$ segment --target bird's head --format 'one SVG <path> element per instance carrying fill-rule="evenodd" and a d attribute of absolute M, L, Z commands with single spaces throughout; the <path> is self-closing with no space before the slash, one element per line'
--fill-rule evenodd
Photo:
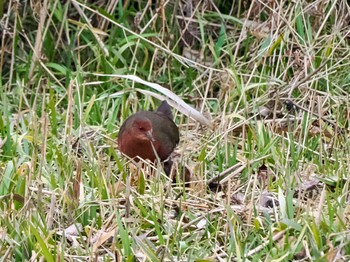
<path fill-rule="evenodd" d="M 152 123 L 149 119 L 145 118 L 139 118 L 135 119 L 132 125 L 131 131 L 134 137 L 140 140 L 156 141 L 155 140 L 153 136 L 153 132 Z"/>

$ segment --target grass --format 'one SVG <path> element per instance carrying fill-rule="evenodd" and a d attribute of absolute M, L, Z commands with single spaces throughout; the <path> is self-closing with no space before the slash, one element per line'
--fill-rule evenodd
<path fill-rule="evenodd" d="M 236 1 L 231 5 L 226 1 L 200 2 L 191 8 L 180 1 L 49 1 L 0 1 L 1 30 L 0 129 L 0 256 L 5 261 L 114 261 L 342 261 L 350 260 L 349 227 L 349 137 L 350 39 L 349 6 L 345 0 L 312 2 L 296 1 Z M 128 116 L 139 110 L 154 110 L 163 98 L 192 106 L 203 113 L 190 118 L 183 107 L 174 110 L 175 120 L 180 129 L 181 139 L 176 151 L 180 167 L 186 164 L 192 173 L 191 186 L 186 188 L 179 178 L 174 184 L 158 165 L 135 166 L 119 152 L 116 143 L 119 127 Z M 169 92 L 154 84 L 158 84 L 174 92 Z"/>

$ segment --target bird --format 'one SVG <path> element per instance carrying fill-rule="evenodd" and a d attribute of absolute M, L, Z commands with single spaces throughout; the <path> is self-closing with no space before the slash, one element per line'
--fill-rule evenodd
<path fill-rule="evenodd" d="M 179 142 L 179 130 L 173 119 L 172 112 L 170 106 L 165 99 L 155 111 L 140 111 L 127 118 L 120 128 L 118 136 L 118 146 L 120 151 L 124 154 L 138 162 L 140 158 L 145 160 L 147 159 L 153 162 L 155 162 L 158 157 L 162 163 L 167 160 Z"/>

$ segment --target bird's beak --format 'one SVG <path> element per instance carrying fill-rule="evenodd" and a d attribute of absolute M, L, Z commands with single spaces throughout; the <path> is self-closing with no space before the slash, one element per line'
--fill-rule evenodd
<path fill-rule="evenodd" d="M 146 134 L 147 138 L 152 142 L 156 141 L 155 140 L 152 134 L 153 132 L 152 128 L 151 130 L 147 131 Z"/>

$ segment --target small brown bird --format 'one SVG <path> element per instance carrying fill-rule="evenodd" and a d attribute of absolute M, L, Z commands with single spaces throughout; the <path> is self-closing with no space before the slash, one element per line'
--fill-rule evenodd
<path fill-rule="evenodd" d="M 118 144 L 120 151 L 131 158 L 135 158 L 138 162 L 137 156 L 143 159 L 148 159 L 154 162 L 157 154 L 160 160 L 163 161 L 167 159 L 173 151 L 176 146 L 179 142 L 179 133 L 178 128 L 172 119 L 172 113 L 169 104 L 164 100 L 155 112 L 147 111 L 142 111 L 138 112 L 126 119 L 120 129 L 118 137 Z"/>

